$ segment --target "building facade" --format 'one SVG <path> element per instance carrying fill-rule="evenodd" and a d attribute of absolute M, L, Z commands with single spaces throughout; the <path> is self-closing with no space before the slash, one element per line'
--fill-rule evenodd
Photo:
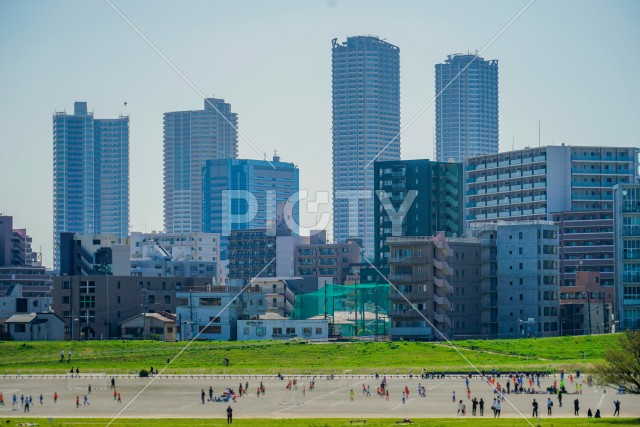
<path fill-rule="evenodd" d="M 237 321 L 245 319 L 254 319 L 265 313 L 264 294 L 253 292 L 250 287 L 215 286 L 206 291 L 188 292 L 177 292 L 176 323 L 179 329 L 179 340 L 186 340 L 194 339 L 203 340 L 219 340 L 228 341 L 237 339 Z"/>
<path fill-rule="evenodd" d="M 326 243 L 310 244 L 305 244 L 297 246 L 295 252 L 295 275 L 300 277 L 307 278 L 311 277 L 318 278 L 320 283 L 344 284 L 347 277 L 351 272 L 351 266 L 360 262 L 360 256 L 361 248 L 356 241 L 349 240 L 344 243 L 340 243 L 330 244 Z"/>
<path fill-rule="evenodd" d="M 332 48 L 332 101 L 333 225 L 334 241 L 343 242 L 352 237 L 363 238 L 365 250 L 369 257 L 374 257 L 374 197 L 372 193 L 374 186 L 373 161 L 400 160 L 400 65 L 399 48 L 376 37 L 368 36 L 347 37 L 346 42 L 340 43 L 334 38 Z"/>
<path fill-rule="evenodd" d="M 165 313 L 141 313 L 120 323 L 121 333 L 120 335 L 122 339 L 151 339 L 169 342 L 176 341 L 176 323 L 175 314 Z"/>
<path fill-rule="evenodd" d="M 610 286 L 603 286 L 603 282 L 600 277 L 600 273 L 596 271 L 576 271 L 574 286 L 560 286 L 560 321 L 561 335 L 589 335 L 615 332 L 613 325 L 613 318 L 614 288 Z"/>
<path fill-rule="evenodd" d="M 615 204 L 614 211 L 615 233 L 614 241 L 616 258 L 616 286 L 615 321 L 622 330 L 631 329 L 640 329 L 640 184 L 620 184 L 614 187 L 614 195 Z"/>
<path fill-rule="evenodd" d="M 450 278 L 448 279 L 453 289 L 450 297 L 451 305 L 450 315 L 452 326 L 452 339 L 483 339 L 481 324 L 482 298 L 481 278 L 482 262 L 480 240 L 476 238 L 447 237 L 446 241 L 451 251 L 447 260 L 453 271 Z"/>
<path fill-rule="evenodd" d="M 614 222 L 612 209 L 604 211 L 580 211 L 560 212 L 552 214 L 553 221 L 560 226 L 560 280 L 561 286 L 569 287 L 576 285 L 576 274 L 578 270 L 588 272 L 599 272 L 599 282 L 602 286 L 606 286 L 613 290 L 615 276 L 614 271 L 615 264 L 614 255 Z"/>
<path fill-rule="evenodd" d="M 228 242 L 228 279 L 240 280 L 245 283 L 257 277 L 275 277 L 277 264 L 276 240 L 276 236 L 264 229 L 250 229 L 248 230 L 235 230 L 231 232 Z"/>
<path fill-rule="evenodd" d="M 13 228 L 13 216 L 0 215 L 0 268 L 4 267 L 19 266 L 41 266 L 41 254 L 33 251 L 32 246 L 32 238 L 27 233 L 27 229 L 19 229 Z"/>
<path fill-rule="evenodd" d="M 135 276 L 152 276 L 165 277 L 176 276 L 187 277 L 220 278 L 219 266 L 220 240 L 219 234 L 198 232 L 182 233 L 147 233 L 133 232 L 131 236 L 131 274 Z"/>
<path fill-rule="evenodd" d="M 387 239 L 390 250 L 389 266 L 390 270 L 389 279 L 396 289 L 392 289 L 389 294 L 390 305 L 388 314 L 390 321 L 389 334 L 392 339 L 439 340 L 451 337 L 452 329 L 451 313 L 453 288 L 450 282 L 453 272 L 448 260 L 451 250 L 442 233 L 435 237 L 416 236 L 412 237 L 391 237 Z"/>
<path fill-rule="evenodd" d="M 385 242 L 387 238 L 393 236 L 432 236 L 443 230 L 447 237 L 462 236 L 464 223 L 463 188 L 463 168 L 461 163 L 434 162 L 427 160 L 403 160 L 378 162 L 374 163 L 375 187 L 374 219 L 375 257 L 376 266 L 385 267 L 389 256 L 389 249 Z M 391 215 L 398 215 L 393 222 Z"/>
<path fill-rule="evenodd" d="M 55 313 L 29 313 L 27 314 L 14 314 L 3 322 L 11 339 L 17 341 L 60 341 L 64 339 L 64 323 Z"/>
<path fill-rule="evenodd" d="M 465 158 L 497 153 L 499 146 L 498 60 L 485 60 L 481 57 L 471 54 L 449 55 L 445 62 L 435 66 L 436 119 L 436 161 L 449 162 L 447 161 L 462 162 Z"/>
<path fill-rule="evenodd" d="M 74 115 L 56 111 L 53 117 L 53 217 L 54 263 L 57 269 L 59 265 L 59 246 L 60 233 L 65 232 L 84 234 L 113 234 L 120 237 L 127 237 L 129 229 L 129 119 L 126 115 L 115 119 L 94 119 L 93 114 L 87 111 L 87 102 L 74 102 Z"/>
<path fill-rule="evenodd" d="M 309 319 L 295 320 L 273 315 L 266 314 L 255 320 L 238 320 L 237 325 L 237 340 L 282 340 L 298 338 L 315 341 L 328 341 L 329 325 L 329 321 L 322 319 Z"/>
<path fill-rule="evenodd" d="M 221 239 L 222 259 L 226 259 L 226 246 L 227 238 L 232 230 L 266 229 L 275 234 L 276 228 L 289 228 L 294 235 L 298 232 L 299 216 L 299 208 L 296 195 L 299 190 L 299 169 L 292 163 L 282 162 L 278 156 L 274 156 L 272 161 L 262 160 L 228 159 L 206 161 L 203 171 L 202 198 L 203 207 L 202 222 L 203 231 L 210 233 L 220 233 Z"/>
<path fill-rule="evenodd" d="M 202 169 L 207 159 L 230 159 L 237 158 L 237 150 L 238 134 L 237 129 L 238 119 L 237 114 L 231 111 L 231 106 L 222 99 L 208 98 L 204 100 L 204 110 L 169 112 L 164 114 L 164 229 L 169 233 L 195 232 L 202 231 Z"/>
<path fill-rule="evenodd" d="M 77 340 L 83 338 L 116 338 L 120 333 L 119 323 L 141 313 L 175 313 L 176 305 L 176 292 L 180 290 L 198 290 L 207 289 L 207 285 L 211 281 L 204 279 L 172 277 L 138 277 L 126 276 L 95 275 L 91 276 L 54 276 L 53 295 L 53 310 L 65 321 L 65 340 Z"/>
<path fill-rule="evenodd" d="M 571 211 L 604 211 L 613 209 L 613 187 L 617 184 L 634 183 L 638 181 L 638 157 L 640 149 L 625 147 L 595 147 L 562 145 L 526 149 L 470 158 L 465 161 L 465 213 L 467 222 L 506 220 L 551 220 L 553 213 Z"/>
<path fill-rule="evenodd" d="M 100 274 L 122 276 L 130 275 L 131 269 L 129 239 L 111 235 L 82 235 L 71 233 L 60 233 L 60 274 L 68 276 L 81 275 L 87 276 Z"/>
<path fill-rule="evenodd" d="M 548 220 L 528 222 L 504 222 L 488 224 L 472 224 L 471 233 L 481 241 L 481 257 L 482 261 L 481 280 L 481 321 L 482 335 L 486 338 L 508 338 L 556 336 L 560 334 L 559 317 L 560 312 L 559 281 L 558 226 Z"/>
<path fill-rule="evenodd" d="M 275 314 L 284 318 L 289 318 L 293 314 L 295 301 L 295 291 L 301 287 L 300 283 L 302 279 L 293 277 L 280 277 L 266 278 L 260 277 L 253 280 L 251 285 L 252 291 L 264 294 L 266 305 L 265 309 L 267 313 Z"/>

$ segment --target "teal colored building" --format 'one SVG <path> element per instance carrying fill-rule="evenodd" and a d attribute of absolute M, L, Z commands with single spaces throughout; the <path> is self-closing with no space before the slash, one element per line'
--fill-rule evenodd
<path fill-rule="evenodd" d="M 388 264 L 389 250 L 386 239 L 392 236 L 398 237 L 433 236 L 443 230 L 448 237 L 462 236 L 463 232 L 463 165 L 458 163 L 434 162 L 426 160 L 405 160 L 377 162 L 374 164 L 375 186 L 375 259 L 376 265 L 383 267 Z M 390 212 L 397 212 L 405 217 L 394 228 Z M 407 213 L 401 212 L 403 202 L 409 206 Z M 385 201 L 393 206 L 384 209 Z"/>

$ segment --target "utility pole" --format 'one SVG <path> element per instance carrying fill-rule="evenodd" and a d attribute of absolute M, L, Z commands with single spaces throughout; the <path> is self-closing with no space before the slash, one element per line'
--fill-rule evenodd
<path fill-rule="evenodd" d="M 105 277 L 106 283 L 106 312 L 107 334 L 107 339 L 111 338 L 110 337 L 110 318 L 109 311 L 110 307 L 109 290 L 109 277 L 107 269 L 107 264 L 103 262 L 103 269 Z"/>
<path fill-rule="evenodd" d="M 358 299 L 357 286 L 357 282 L 355 285 L 355 303 L 353 308 L 355 315 L 355 320 L 354 324 L 355 328 L 355 335 L 357 338 L 358 332 Z"/>

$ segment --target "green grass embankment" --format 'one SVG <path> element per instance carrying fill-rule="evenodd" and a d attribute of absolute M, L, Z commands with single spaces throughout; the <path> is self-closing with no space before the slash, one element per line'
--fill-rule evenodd
<path fill-rule="evenodd" d="M 588 365 L 602 360 L 605 349 L 615 346 L 617 341 L 614 335 L 508 340 L 474 340 L 453 342 L 454 348 L 445 343 L 399 342 L 368 342 L 317 344 L 273 341 L 247 342 L 193 342 L 172 364 L 165 373 L 217 373 L 342 372 L 348 369 L 355 373 L 385 372 L 394 373 L 419 372 L 423 367 L 429 371 L 470 371 L 470 363 L 481 369 L 498 369 L 504 371 L 514 369 L 541 369 L 567 367 L 585 369 Z M 166 364 L 167 358 L 173 359 L 186 346 L 185 342 L 169 343 L 150 341 L 112 341 L 61 342 L 0 342 L 0 374 L 9 373 L 65 373 L 73 366 L 79 368 L 81 372 L 123 373 L 151 367 L 162 369 Z M 73 352 L 71 363 L 59 363 L 61 350 Z M 231 361 L 227 368 L 221 363 L 224 356 Z"/>

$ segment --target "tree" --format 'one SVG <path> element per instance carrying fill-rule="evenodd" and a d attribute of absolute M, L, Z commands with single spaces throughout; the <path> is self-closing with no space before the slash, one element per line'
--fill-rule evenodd
<path fill-rule="evenodd" d="M 595 378 L 597 383 L 604 386 L 609 386 L 622 389 L 627 393 L 640 394 L 640 331 L 627 331 L 619 336 L 619 345 L 606 351 L 604 355 L 605 362 L 595 364 Z"/>

